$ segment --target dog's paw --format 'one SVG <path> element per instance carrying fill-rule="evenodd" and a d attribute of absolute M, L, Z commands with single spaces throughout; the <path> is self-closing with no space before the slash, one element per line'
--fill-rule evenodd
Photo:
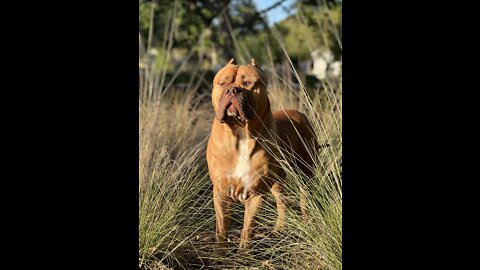
<path fill-rule="evenodd" d="M 245 203 L 246 199 L 247 201 L 250 196 L 250 193 L 248 189 L 245 188 L 241 182 L 237 183 L 230 185 L 228 192 L 229 195 L 232 200 L 242 202 L 240 203 Z"/>

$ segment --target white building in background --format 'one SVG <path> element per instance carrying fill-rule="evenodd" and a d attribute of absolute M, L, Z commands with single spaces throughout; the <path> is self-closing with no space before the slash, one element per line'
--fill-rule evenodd
<path fill-rule="evenodd" d="M 328 69 L 327 75 L 330 77 L 336 78 L 340 78 L 342 74 L 342 61 L 340 58 L 340 61 L 335 61 L 331 64 L 330 65 Z"/>
<path fill-rule="evenodd" d="M 312 52 L 311 51 L 312 61 L 313 59 L 311 74 L 318 78 L 318 79 L 322 80 L 326 79 L 328 66 L 331 61 L 333 61 L 333 54 L 330 50 L 325 50 L 321 51 L 320 49 L 317 49 Z"/>
<path fill-rule="evenodd" d="M 342 69 L 342 64 L 341 59 L 338 61 L 334 61 L 334 56 L 333 52 L 327 49 L 316 49 L 311 53 L 312 59 L 312 67 L 309 73 L 314 76 L 320 80 L 324 80 L 328 78 L 330 79 L 337 78 L 341 77 Z"/>

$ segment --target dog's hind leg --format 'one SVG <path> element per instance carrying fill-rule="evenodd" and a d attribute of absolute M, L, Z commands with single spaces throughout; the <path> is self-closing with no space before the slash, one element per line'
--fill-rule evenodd
<path fill-rule="evenodd" d="M 305 224 L 308 220 L 306 197 L 306 193 L 304 189 L 300 185 L 300 208 L 302 216 L 302 219 Z"/>
<path fill-rule="evenodd" d="M 281 231 L 283 228 L 285 223 L 286 213 L 286 208 L 282 198 L 281 187 L 278 183 L 276 183 L 272 186 L 271 191 L 276 203 L 277 213 L 277 219 L 274 231 L 277 232 Z"/>

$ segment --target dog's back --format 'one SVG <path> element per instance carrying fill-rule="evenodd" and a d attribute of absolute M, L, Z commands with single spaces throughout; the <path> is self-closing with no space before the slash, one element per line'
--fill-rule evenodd
<path fill-rule="evenodd" d="M 278 135 L 282 141 L 282 148 L 289 152 L 293 150 L 296 158 L 296 162 L 298 166 L 306 175 L 311 176 L 312 172 L 311 168 L 313 164 L 312 156 L 319 147 L 318 142 L 314 133 L 313 128 L 307 117 L 304 114 L 294 110 L 277 111 L 272 113 L 276 126 Z M 299 134 L 303 136 L 300 138 Z"/>

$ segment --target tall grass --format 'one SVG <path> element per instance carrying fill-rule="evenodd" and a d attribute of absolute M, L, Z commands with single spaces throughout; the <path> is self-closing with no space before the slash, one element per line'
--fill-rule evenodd
<path fill-rule="evenodd" d="M 274 62 L 262 63 L 262 68 L 269 73 L 269 96 L 273 110 L 296 109 L 305 113 L 310 120 L 320 143 L 327 143 L 331 146 L 310 154 L 314 157 L 313 177 L 307 177 L 287 162 L 289 155 L 279 147 L 276 157 L 288 175 L 283 181 L 287 206 L 287 220 L 283 232 L 279 235 L 270 234 L 277 216 L 272 195 L 266 194 L 266 202 L 257 218 L 257 229 L 252 241 L 252 252 L 242 252 L 237 250 L 243 214 L 243 206 L 236 204 L 230 234 L 231 245 L 227 247 L 227 256 L 219 257 L 213 253 L 215 224 L 210 180 L 208 174 L 205 157 L 206 145 L 214 115 L 209 92 L 202 92 L 200 87 L 204 80 L 204 73 L 195 71 L 192 75 L 192 82 L 186 91 L 174 90 L 170 87 L 176 78 L 165 80 L 166 69 L 148 67 L 140 73 L 141 86 L 139 94 L 139 150 L 140 161 L 139 166 L 139 267 L 146 269 L 196 269 L 205 268 L 230 269 L 342 269 L 342 119 L 341 84 L 324 82 L 324 89 L 306 89 L 293 65 L 286 66 L 289 74 L 278 74 L 273 70 Z M 300 193 L 305 193 L 308 218 L 305 222 L 299 212 Z M 170 54 L 172 34 L 164 43 L 166 51 Z M 240 58 L 249 59 L 249 54 L 244 51 Z M 274 41 L 282 44 L 281 36 L 277 35 Z M 194 47 L 186 57 L 190 57 L 196 53 Z M 285 56 L 289 60 L 287 49 L 283 47 Z M 294 87 L 294 79 L 299 83 L 299 87 Z M 145 53 L 140 48 L 140 58 Z M 174 29 L 173 20 L 169 28 Z"/>
<path fill-rule="evenodd" d="M 192 92 L 186 93 L 177 92 L 165 98 L 160 104 L 141 104 L 140 111 L 140 155 L 139 196 L 140 220 L 139 256 L 141 265 L 148 264 L 150 260 L 161 261 L 168 265 L 181 265 L 186 263 L 182 254 L 189 243 L 185 241 L 207 224 L 212 222 L 212 218 L 206 207 L 209 203 L 209 196 L 203 194 L 209 190 L 209 180 L 206 173 L 204 157 L 205 152 L 204 148 L 208 133 L 206 127 L 209 120 L 201 104 L 191 107 L 195 96 Z"/>
<path fill-rule="evenodd" d="M 341 160 L 342 154 L 341 137 L 341 107 L 334 98 L 334 92 L 330 91 L 326 95 L 328 99 L 324 108 L 320 109 L 321 100 L 319 93 L 312 97 L 307 97 L 305 101 L 306 113 L 313 125 L 320 143 L 329 143 L 329 147 L 323 148 L 318 152 L 310 153 L 314 160 L 314 164 L 311 169 L 314 177 L 307 177 L 291 163 L 285 161 L 290 159 L 285 149 L 279 149 L 280 154 L 276 156 L 277 160 L 282 163 L 287 176 L 283 184 L 291 202 L 287 222 L 286 231 L 290 238 L 295 239 L 290 246 L 284 247 L 291 260 L 288 265 L 300 269 L 329 269 L 342 269 L 342 181 Z M 305 193 L 308 220 L 304 221 L 298 211 L 301 193 Z M 336 104 L 338 108 L 334 110 Z"/>

